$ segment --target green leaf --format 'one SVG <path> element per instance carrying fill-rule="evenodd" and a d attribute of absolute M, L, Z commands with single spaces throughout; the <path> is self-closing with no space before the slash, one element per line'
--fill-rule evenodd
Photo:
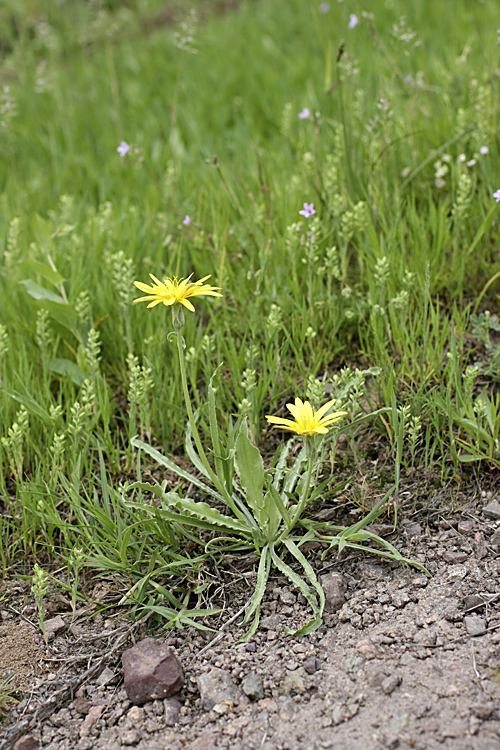
<path fill-rule="evenodd" d="M 252 624 L 248 631 L 243 637 L 239 639 L 238 644 L 247 641 L 256 631 L 259 623 L 260 615 L 260 605 L 265 592 L 266 587 L 269 576 L 271 564 L 270 547 L 267 545 L 262 548 L 257 575 L 257 581 L 255 590 L 248 609 L 243 620 L 243 624 L 246 624 L 254 613 L 254 619 Z"/>
<path fill-rule="evenodd" d="M 160 464 L 164 466 L 182 478 L 193 484 L 222 503 L 226 504 L 225 499 L 217 492 L 188 472 L 183 470 L 172 461 L 148 444 L 135 437 L 130 441 L 134 447 L 139 448 L 149 455 Z"/>
<path fill-rule="evenodd" d="M 81 386 L 85 379 L 85 374 L 83 373 L 78 365 L 70 360 L 63 358 L 57 358 L 49 361 L 48 366 L 50 371 L 71 379 L 74 384 L 78 386 Z"/>
<path fill-rule="evenodd" d="M 19 267 L 24 270 L 25 269 L 40 276 L 51 283 L 56 286 L 60 285 L 65 280 L 59 273 L 48 266 L 40 262 L 33 259 L 26 259 L 19 264 Z"/>
<path fill-rule="evenodd" d="M 313 611 L 313 619 L 298 631 L 292 631 L 285 627 L 286 634 L 301 635 L 315 631 L 321 624 L 321 611 L 322 609 L 314 592 L 299 575 L 294 572 L 292 568 L 283 561 L 275 551 L 271 544 L 270 549 L 272 562 L 292 583 L 299 590 L 309 603 Z M 296 549 L 303 558 L 297 547 Z"/>
<path fill-rule="evenodd" d="M 196 452 L 192 440 L 192 433 L 191 424 L 189 420 L 188 420 L 186 428 L 185 448 L 188 456 L 195 467 L 201 474 L 207 478 L 209 478 L 208 472 L 206 468 Z M 196 413 L 195 418 L 196 420 Z"/>
<path fill-rule="evenodd" d="M 236 532 L 247 539 L 251 539 L 253 530 L 243 523 L 230 516 L 225 516 L 207 503 L 194 501 L 190 498 L 182 498 L 177 492 L 171 491 L 166 494 L 160 485 L 153 485 L 142 482 L 131 484 L 130 489 L 138 488 L 150 491 L 162 500 L 167 507 L 160 509 L 154 507 L 148 508 L 149 512 L 157 513 L 162 517 L 175 522 L 211 529 L 223 528 L 232 532 Z M 131 503 L 132 507 L 145 509 L 142 504 Z M 168 506 L 175 508 L 179 513 L 170 511 Z"/>
<path fill-rule="evenodd" d="M 226 486 L 226 478 L 224 470 L 224 463 L 219 456 L 219 452 L 221 448 L 218 427 L 216 411 L 215 390 L 213 386 L 213 380 L 221 366 L 220 364 L 209 380 L 208 389 L 209 421 L 211 438 L 214 454 L 214 461 L 216 473 L 220 483 L 231 493 L 231 488 Z"/>
<path fill-rule="evenodd" d="M 67 305 L 66 301 L 61 296 L 50 291 L 30 279 L 22 280 L 18 283 L 25 286 L 27 292 L 33 299 L 40 300 L 45 300 L 62 305 Z"/>
<path fill-rule="evenodd" d="M 42 249 L 46 251 L 52 248 L 51 230 L 43 218 L 39 214 L 35 214 L 31 221 L 31 227 L 37 241 L 37 242 Z"/>
<path fill-rule="evenodd" d="M 246 421 L 242 426 L 236 442 L 235 459 L 235 464 L 246 499 L 248 505 L 252 511 L 255 519 L 262 531 L 266 530 L 268 517 L 264 509 L 263 487 L 264 485 L 264 467 L 262 458 L 259 451 L 251 442 L 248 433 L 248 429 Z"/>
<path fill-rule="evenodd" d="M 274 496 L 278 494 L 272 486 L 264 497 L 264 511 L 267 517 L 267 538 L 270 543 L 273 540 L 280 525 L 282 517 L 278 506 L 275 501 Z M 282 502 L 281 505 L 283 507 Z"/>

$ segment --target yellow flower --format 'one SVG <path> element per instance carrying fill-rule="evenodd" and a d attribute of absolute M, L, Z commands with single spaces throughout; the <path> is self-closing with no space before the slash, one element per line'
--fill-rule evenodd
<path fill-rule="evenodd" d="M 195 296 L 208 296 L 223 297 L 217 290 L 218 288 L 203 284 L 203 282 L 210 278 L 210 274 L 199 281 L 193 282 L 190 281 L 192 274 L 186 279 L 177 279 L 177 277 L 167 278 L 162 282 L 157 279 L 154 275 L 149 274 L 154 283 L 151 286 L 134 280 L 134 285 L 149 296 L 134 300 L 134 303 L 148 301 L 149 303 L 147 307 L 150 308 L 162 303 L 166 306 L 171 306 L 179 303 L 191 311 L 195 311 L 194 307 L 188 298 Z"/>
<path fill-rule="evenodd" d="M 295 398 L 295 404 L 286 404 L 287 408 L 295 419 L 295 421 L 278 417 L 270 416 L 266 416 L 268 422 L 278 427 L 306 436 L 312 436 L 317 433 L 326 434 L 330 426 L 337 421 L 343 416 L 347 414 L 345 411 L 335 412 L 325 416 L 326 412 L 335 404 L 335 400 L 331 400 L 325 404 L 316 412 L 312 409 L 311 405 L 308 401 L 302 402 L 300 398 Z"/>

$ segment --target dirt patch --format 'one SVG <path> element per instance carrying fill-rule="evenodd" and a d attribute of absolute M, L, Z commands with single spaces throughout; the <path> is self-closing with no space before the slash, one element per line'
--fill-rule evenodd
<path fill-rule="evenodd" d="M 321 561 L 321 548 L 310 546 L 306 554 L 320 575 L 338 572 L 345 583 L 345 600 L 336 611 L 327 613 L 320 631 L 299 639 L 286 634 L 285 627 L 294 628 L 304 624 L 308 604 L 282 578 L 274 577 L 269 582 L 263 607 L 261 628 L 248 644 L 236 643 L 243 632 L 238 613 L 252 594 L 255 570 L 238 570 L 234 555 L 218 573 L 228 607 L 220 617 L 207 622 L 215 628 L 227 623 L 220 636 L 191 629 L 151 632 L 174 649 L 185 670 L 186 684 L 176 699 L 152 701 L 141 707 L 131 705 L 122 686 L 121 652 L 146 635 L 146 624 L 121 623 L 117 618 L 79 616 L 73 623 L 69 612 L 62 612 L 68 627 L 56 635 L 43 650 L 43 676 L 31 680 L 30 691 L 11 715 L 0 748 L 7 750 L 22 736 L 45 750 L 114 750 L 129 746 L 142 750 L 240 748 L 244 750 L 293 750 L 331 748 L 336 750 L 397 748 L 401 750 L 498 750 L 500 743 L 500 565 L 497 529 L 500 523 L 483 512 L 493 496 L 481 496 L 452 513 L 448 497 L 445 511 L 431 503 L 427 510 L 402 519 L 391 541 L 406 555 L 426 565 L 434 576 L 430 580 L 421 572 L 352 551 L 339 560 Z M 201 693 L 201 676 L 215 669 L 227 674 L 234 684 L 233 699 L 212 706 Z M 12 623 L 4 623 L 13 633 L 20 619 L 12 614 Z"/>
<path fill-rule="evenodd" d="M 0 678 L 13 675 L 11 686 L 26 690 L 39 673 L 39 663 L 43 655 L 40 645 L 40 637 L 33 625 L 23 620 L 16 622 L 7 622 L 0 625 Z"/>

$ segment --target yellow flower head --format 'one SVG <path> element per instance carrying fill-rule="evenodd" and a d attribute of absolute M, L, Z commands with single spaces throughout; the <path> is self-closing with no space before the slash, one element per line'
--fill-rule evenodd
<path fill-rule="evenodd" d="M 271 416 L 266 416 L 267 421 L 275 426 L 291 431 L 304 436 L 312 436 L 316 434 L 327 434 L 330 426 L 337 421 L 348 412 L 343 411 L 335 412 L 325 416 L 326 412 L 335 404 L 335 400 L 331 400 L 325 404 L 315 413 L 309 401 L 302 402 L 300 398 L 296 398 L 295 403 L 286 405 L 295 420 Z"/>
<path fill-rule="evenodd" d="M 153 285 L 148 285 L 134 280 L 134 285 L 140 290 L 148 295 L 135 300 L 134 303 L 146 301 L 150 303 L 146 307 L 151 308 L 161 303 L 168 307 L 179 303 L 192 312 L 196 310 L 188 298 L 195 296 L 206 296 L 223 297 L 217 290 L 218 288 L 203 284 L 211 275 L 207 276 L 198 281 L 194 282 L 190 281 L 192 274 L 186 279 L 177 279 L 177 277 L 167 278 L 162 282 L 157 279 L 154 275 L 150 274 L 150 276 L 153 281 Z"/>

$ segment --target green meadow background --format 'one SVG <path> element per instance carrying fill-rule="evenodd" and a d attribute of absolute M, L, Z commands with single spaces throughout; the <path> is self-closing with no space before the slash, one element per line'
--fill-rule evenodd
<path fill-rule="evenodd" d="M 372 0 L 366 12 L 353 2 L 332 0 L 328 12 L 305 0 L 248 0 L 230 8 L 216 1 L 169 5 L 158 0 L 83 2 L 7 0 L 0 9 L 0 488 L 3 514 L 1 561 L 4 573 L 18 560 L 67 558 L 75 544 L 109 556 L 125 571 L 138 548 L 129 536 L 130 556 L 118 553 L 128 518 L 108 505 L 109 529 L 98 511 L 108 490 L 136 477 L 136 457 L 129 440 L 136 434 L 167 452 L 182 456 L 186 418 L 174 345 L 166 342 L 171 323 L 170 310 L 131 304 L 138 295 L 132 281 L 193 274 L 223 288 L 224 299 L 197 299 L 184 328 L 190 385 L 202 425 L 206 422 L 205 388 L 213 371 L 222 427 L 242 411 L 248 416 L 253 441 L 269 453 L 279 436 L 267 429 L 264 414 L 283 414 L 284 403 L 298 396 L 319 404 L 335 396 L 353 420 L 378 409 L 386 411 L 350 430 L 336 460 L 355 471 L 379 462 L 388 477 L 399 479 L 402 468 L 458 482 L 471 467 L 498 467 L 500 351 L 498 347 L 499 210 L 493 194 L 500 188 L 498 108 L 500 10 L 495 2 Z M 308 219 L 298 214 L 304 203 L 314 203 L 315 214 Z M 85 518 L 94 531 L 78 532 L 75 520 Z M 132 146 L 124 159 L 116 152 L 121 140 Z M 351 13 L 360 21 L 349 29 Z"/>

